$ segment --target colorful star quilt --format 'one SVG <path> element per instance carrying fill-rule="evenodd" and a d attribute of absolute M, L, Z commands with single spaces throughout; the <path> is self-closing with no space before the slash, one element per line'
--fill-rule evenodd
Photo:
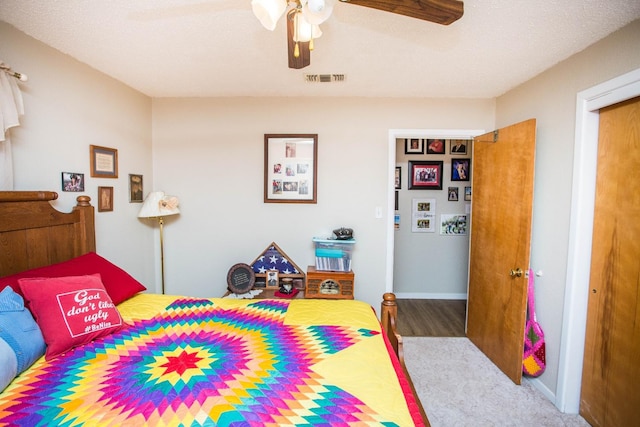
<path fill-rule="evenodd" d="M 360 352 L 351 351 L 361 345 L 365 350 L 378 344 L 381 338 L 379 329 L 341 324 L 303 324 L 289 321 L 287 315 L 293 300 L 256 300 L 225 304 L 210 299 L 178 298 L 157 314 L 148 319 L 136 319 L 124 330 L 85 345 L 48 362 L 40 361 L 17 379 L 0 397 L 0 425 L 45 426 L 140 426 L 144 425 L 163 426 L 387 426 L 408 425 L 406 413 L 392 414 L 373 399 L 357 397 L 358 385 L 343 381 L 344 369 L 357 369 L 358 364 L 367 363 Z M 376 380 L 366 376 L 355 382 L 363 382 L 365 387 L 375 387 Z M 343 356 L 353 353 L 354 360 L 346 360 Z"/>

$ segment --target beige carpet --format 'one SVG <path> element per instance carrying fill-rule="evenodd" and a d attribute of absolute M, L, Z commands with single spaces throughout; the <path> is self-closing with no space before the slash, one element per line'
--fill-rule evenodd
<path fill-rule="evenodd" d="M 433 427 L 492 426 L 564 426 L 581 427 L 590 425 L 579 415 L 563 414 L 539 391 L 525 378 L 520 386 L 516 385 L 507 377 L 482 353 L 466 338 L 403 337 L 406 364 L 423 405 Z"/>

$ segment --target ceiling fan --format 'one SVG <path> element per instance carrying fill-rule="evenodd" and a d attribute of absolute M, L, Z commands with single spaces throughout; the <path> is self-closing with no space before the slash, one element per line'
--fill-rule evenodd
<path fill-rule="evenodd" d="M 252 0 L 252 8 L 255 15 L 266 28 L 273 31 L 279 18 L 285 14 L 287 23 L 288 61 L 289 68 L 300 69 L 310 65 L 310 53 L 313 48 L 313 40 L 323 35 L 318 25 L 330 17 L 335 0 Z M 464 10 L 463 1 L 459 0 L 340 0 L 341 2 L 353 4 L 411 17 L 443 25 L 449 25 L 462 17 Z"/>

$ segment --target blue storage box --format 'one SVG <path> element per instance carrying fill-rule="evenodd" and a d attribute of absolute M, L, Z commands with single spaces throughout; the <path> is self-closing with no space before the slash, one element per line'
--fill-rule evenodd
<path fill-rule="evenodd" d="M 315 247 L 315 266 L 317 271 L 330 271 L 349 272 L 352 268 L 351 260 L 353 248 L 355 243 L 355 239 L 345 240 L 314 238 L 313 240 Z"/>

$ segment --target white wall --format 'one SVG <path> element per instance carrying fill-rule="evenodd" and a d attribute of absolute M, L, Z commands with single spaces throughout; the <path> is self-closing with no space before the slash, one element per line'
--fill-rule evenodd
<path fill-rule="evenodd" d="M 635 21 L 624 28 L 497 99 L 497 128 L 533 117 L 537 119 L 537 141 L 531 266 L 537 271 L 542 271 L 544 275 L 536 278 L 536 304 L 537 318 L 544 330 L 547 344 L 547 370 L 539 380 L 541 387 L 545 388 L 550 398 L 554 400 L 557 387 L 561 335 L 563 318 L 565 283 L 567 275 L 567 260 L 572 182 L 573 154 L 576 118 L 576 97 L 579 92 L 602 82 L 640 67 L 640 21 Z M 627 191 L 636 191 L 632 185 Z"/>
<path fill-rule="evenodd" d="M 79 193 L 61 192 L 61 172 L 85 173 L 85 194 L 97 201 L 97 186 L 114 186 L 114 212 L 96 212 L 96 236 L 98 253 L 124 268 L 144 284 L 153 284 L 154 270 L 153 229 L 141 223 L 136 216 L 141 204 L 130 204 L 128 200 L 128 173 L 142 174 L 149 184 L 153 179 L 151 167 L 151 99 L 77 61 L 35 40 L 0 20 L 0 59 L 18 71 L 28 75 L 28 82 L 20 83 L 25 105 L 25 113 L 20 126 L 11 130 L 14 161 L 14 190 L 51 190 L 59 192 L 59 199 L 53 204 L 57 209 L 66 212 L 71 210 Z M 119 179 L 90 178 L 90 144 L 118 149 Z"/>
<path fill-rule="evenodd" d="M 353 257 L 356 297 L 378 307 L 385 289 L 386 269 L 386 240 L 391 230 L 387 229 L 386 207 L 388 203 L 388 129 L 407 128 L 491 128 L 493 124 L 493 100 L 278 98 L 235 98 L 231 99 L 154 99 L 153 104 L 154 170 L 157 189 L 180 196 L 182 214 L 169 220 L 165 230 L 166 279 L 168 292 L 199 296 L 224 294 L 228 269 L 237 262 L 251 263 L 267 245 L 274 240 L 301 268 L 313 264 L 312 236 L 329 237 L 333 229 L 342 226 L 354 228 L 356 242 Z M 318 133 L 318 204 L 263 204 L 263 137 L 264 133 Z M 380 220 L 375 218 L 375 207 L 380 207 L 385 214 Z"/>

